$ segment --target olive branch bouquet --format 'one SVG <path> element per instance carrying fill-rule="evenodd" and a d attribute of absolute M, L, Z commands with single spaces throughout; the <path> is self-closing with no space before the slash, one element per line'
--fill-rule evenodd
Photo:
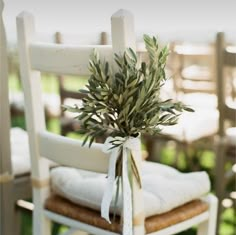
<path fill-rule="evenodd" d="M 176 124 L 179 116 L 184 111 L 194 111 L 180 102 L 174 102 L 170 99 L 162 101 L 160 95 L 160 90 L 167 79 L 165 72 L 166 63 L 169 51 L 167 46 L 160 48 L 156 38 L 144 34 L 144 40 L 149 58 L 149 62 L 139 62 L 136 53 L 130 48 L 126 50 L 123 54 L 114 54 L 115 69 L 113 70 L 111 65 L 106 61 L 101 59 L 96 51 L 94 51 L 89 62 L 89 69 L 91 73 L 85 89 L 79 91 L 87 96 L 83 100 L 83 107 L 73 106 L 63 106 L 66 110 L 77 113 L 77 118 L 81 123 L 81 128 L 78 133 L 86 135 L 82 144 L 89 142 L 89 147 L 97 137 L 107 135 L 114 137 L 138 137 L 141 133 L 156 134 L 160 133 L 162 127 Z M 119 181 L 122 176 L 122 156 L 121 152 L 116 164 L 116 176 Z M 131 155 L 131 169 L 141 188 L 141 183 L 136 164 Z M 114 140 L 112 143 L 112 148 L 119 147 L 120 143 Z"/>
<path fill-rule="evenodd" d="M 149 63 L 143 62 L 139 63 L 136 53 L 130 48 L 120 55 L 116 54 L 114 58 L 117 69 L 114 73 L 110 64 L 100 58 L 98 52 L 94 51 L 89 62 L 89 68 L 91 75 L 88 80 L 87 89 L 82 89 L 79 91 L 87 96 L 83 100 L 83 107 L 73 106 L 64 106 L 64 109 L 78 114 L 77 118 L 81 123 L 81 128 L 78 133 L 85 134 L 84 145 L 88 140 L 90 146 L 96 137 L 102 136 L 106 134 L 113 137 L 117 136 L 124 137 L 128 136 L 137 137 L 140 133 L 156 134 L 160 132 L 162 126 L 167 126 L 176 124 L 180 113 L 185 110 L 188 111 L 194 111 L 180 102 L 174 102 L 170 99 L 162 101 L 159 95 L 161 88 L 167 79 L 165 72 L 165 68 L 167 57 L 169 53 L 168 47 L 160 48 L 156 38 L 144 34 L 144 40 L 149 58 Z"/>

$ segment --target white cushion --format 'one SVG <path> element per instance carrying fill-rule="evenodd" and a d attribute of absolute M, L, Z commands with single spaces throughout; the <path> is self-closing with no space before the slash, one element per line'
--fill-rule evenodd
<path fill-rule="evenodd" d="M 205 172 L 185 173 L 181 173 L 173 168 L 161 164 L 148 162 L 144 161 L 142 165 L 142 180 L 144 192 L 145 212 L 146 217 L 166 212 L 174 208 L 184 204 L 192 200 L 200 197 L 209 192 L 210 188 L 210 182 L 208 176 Z M 107 179 L 105 174 L 101 174 L 65 167 L 52 168 L 51 177 L 52 188 L 54 192 L 72 201 L 72 202 L 80 204 L 99 211 Z M 121 194 L 118 201 L 118 213 L 121 213 Z"/>
<path fill-rule="evenodd" d="M 28 135 L 26 131 L 20 128 L 16 127 L 15 128 L 11 128 L 10 135 L 11 143 L 10 141 L 11 147 L 11 158 L 13 174 L 17 176 L 18 175 L 22 175 L 27 174 L 29 173 L 31 169 L 30 156 L 28 139 Z M 53 167 L 57 165 L 54 161 L 49 161 L 50 166 Z"/>
<path fill-rule="evenodd" d="M 195 112 L 185 112 L 181 115 L 179 119 L 178 124 L 171 126 L 167 126 L 163 127 L 162 135 L 163 134 L 164 134 L 172 137 L 180 141 L 184 141 L 190 143 L 205 137 L 207 137 L 217 133 L 218 127 L 218 122 L 219 114 L 217 110 L 215 109 L 207 109 L 195 108 Z"/>
<path fill-rule="evenodd" d="M 28 141 L 28 136 L 27 132 L 20 128 L 11 128 L 10 136 L 11 140 L 11 157 L 13 174 L 15 175 L 19 175 L 27 173 L 29 173 L 30 169 L 30 159 Z"/>
<path fill-rule="evenodd" d="M 213 109 L 217 109 L 217 97 L 215 94 L 211 94 L 194 92 L 195 93 L 189 93 L 183 94 L 180 98 L 181 101 L 185 104 L 190 106 L 194 108 L 198 108 Z"/>

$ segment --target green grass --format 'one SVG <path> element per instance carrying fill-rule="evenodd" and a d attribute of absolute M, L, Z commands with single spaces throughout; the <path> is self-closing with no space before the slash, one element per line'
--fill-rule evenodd
<path fill-rule="evenodd" d="M 222 218 L 223 222 L 221 223 L 220 230 L 220 235 L 235 235 L 236 233 L 236 208 L 230 208 L 226 210 L 225 211 L 222 216 Z"/>
<path fill-rule="evenodd" d="M 222 222 L 220 226 L 220 235 L 236 235 L 236 213 L 231 207 L 230 209 L 226 209 L 222 216 Z M 213 184 L 214 175 L 214 171 L 215 157 L 212 151 L 205 151 L 201 156 L 197 158 L 197 162 L 199 169 L 208 171 Z M 57 78 L 51 75 L 46 75 L 48 76 L 43 76 L 42 82 L 42 86 L 43 92 L 52 93 L 58 93 L 59 88 Z M 168 145 L 161 150 L 161 157 L 159 160 L 162 164 L 173 165 L 175 162 L 175 158 L 176 154 L 175 149 L 173 145 Z M 21 235 L 32 235 L 32 220 L 31 214 L 22 212 L 22 224 Z M 69 77 L 66 83 L 66 88 L 73 90 L 78 90 L 83 87 L 86 83 L 86 78 L 81 78 Z M 55 118 L 48 120 L 47 124 L 47 128 L 51 131 L 55 133 L 60 133 L 60 126 L 59 119 Z M 19 80 L 15 75 L 11 75 L 9 81 L 10 90 L 13 92 L 17 92 L 21 90 L 21 86 Z M 190 170 L 182 151 L 179 153 L 178 168 L 183 171 L 188 171 Z M 23 117 L 16 117 L 12 119 L 12 126 L 19 126 L 25 129 L 25 122 Z M 59 232 L 65 231 L 67 227 L 62 227 L 58 225 L 53 225 L 53 234 L 57 234 Z M 191 229 L 180 234 L 182 235 L 192 235 L 196 234 L 195 229 Z M 74 133 L 70 133 L 69 136 L 72 138 L 80 138 L 82 137 Z"/>
<path fill-rule="evenodd" d="M 42 74 L 42 82 L 41 87 L 42 85 L 42 91 L 46 93 L 54 93 L 58 94 L 59 92 L 59 87 L 58 78 L 56 77 L 52 74 Z M 65 80 L 64 87 L 69 90 L 76 91 L 77 91 L 83 87 L 87 82 L 87 78 L 85 77 L 67 76 Z M 10 91 L 15 92 L 21 91 L 21 83 L 16 75 L 17 74 L 10 74 L 9 85 L 9 87 Z"/>

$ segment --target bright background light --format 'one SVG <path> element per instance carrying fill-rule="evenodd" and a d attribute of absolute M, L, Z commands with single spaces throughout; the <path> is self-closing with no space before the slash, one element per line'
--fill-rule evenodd
<path fill-rule="evenodd" d="M 49 34 L 58 30 L 64 33 L 87 34 L 87 35 L 105 31 L 110 32 L 110 18 L 113 13 L 121 8 L 130 10 L 135 16 L 136 31 L 139 39 L 144 32 L 147 33 L 159 34 L 160 38 L 165 41 L 172 39 L 181 39 L 197 41 L 214 40 L 214 33 L 218 30 L 233 31 L 235 27 L 236 17 L 235 11 L 236 7 L 236 1 L 232 0 L 220 0 L 216 1 L 212 0 L 143 0 L 122 0 L 118 1 L 114 0 L 25 0 L 5 0 L 5 6 L 4 17 L 8 39 L 11 43 L 16 41 L 16 33 L 15 18 L 21 11 L 26 10 L 33 13 L 36 19 L 37 31 L 41 32 L 45 32 Z M 236 32 L 233 36 L 231 32 L 232 37 L 236 37 Z"/>

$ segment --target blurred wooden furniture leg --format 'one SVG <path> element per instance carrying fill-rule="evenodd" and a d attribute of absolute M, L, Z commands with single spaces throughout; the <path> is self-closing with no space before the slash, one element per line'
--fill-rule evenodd
<path fill-rule="evenodd" d="M 12 222 L 13 217 L 14 219 L 14 199 L 12 194 L 13 188 L 13 179 L 11 166 L 10 149 L 9 141 L 10 137 L 9 131 L 10 127 L 10 119 L 8 99 L 2 101 L 4 97 L 8 97 L 8 83 L 7 60 L 7 48 L 5 30 L 2 16 L 4 5 L 2 0 L 0 2 L 0 28 L 1 32 L 0 39 L 0 93 L 1 100 L 0 111 L 0 174 L 0 235 L 10 235 L 14 234 L 14 228 Z"/>
<path fill-rule="evenodd" d="M 23 174 L 16 174 L 15 170 L 17 169 L 16 163 L 12 157 L 12 150 L 16 150 L 19 146 L 12 145 L 10 139 L 15 139 L 15 136 L 10 135 L 10 112 L 8 92 L 8 78 L 7 55 L 7 45 L 2 16 L 3 6 L 3 1 L 0 1 L 0 8 L 1 12 L 0 21 L 0 28 L 1 32 L 0 39 L 0 104 L 0 235 L 20 235 L 20 213 L 19 208 L 16 204 L 17 200 L 22 199 L 27 199 L 31 197 L 31 186 L 29 178 L 29 169 Z M 23 152 L 27 155 L 27 152 L 23 150 L 21 154 L 17 153 L 20 157 Z M 23 143 L 28 146 L 27 140 Z M 29 158 L 28 161 L 29 164 Z"/>
<path fill-rule="evenodd" d="M 235 173 L 232 168 L 227 173 L 226 168 L 226 164 L 231 164 L 231 168 L 236 162 L 235 156 L 236 150 L 236 97 L 232 96 L 232 95 L 236 89 L 232 84 L 236 84 L 235 83 L 234 69 L 236 68 L 236 46 L 228 46 L 225 41 L 225 37 L 223 32 L 218 32 L 216 38 L 216 55 L 217 61 L 216 65 L 217 83 L 218 104 L 219 114 L 219 122 L 218 135 L 215 142 L 216 148 L 216 153 L 215 184 L 215 188 L 216 194 L 219 199 L 219 204 L 218 221 L 220 221 L 221 212 L 223 211 L 222 203 L 224 198 L 228 198 L 231 192 L 227 192 L 227 185 L 232 178 L 235 177 Z"/>

